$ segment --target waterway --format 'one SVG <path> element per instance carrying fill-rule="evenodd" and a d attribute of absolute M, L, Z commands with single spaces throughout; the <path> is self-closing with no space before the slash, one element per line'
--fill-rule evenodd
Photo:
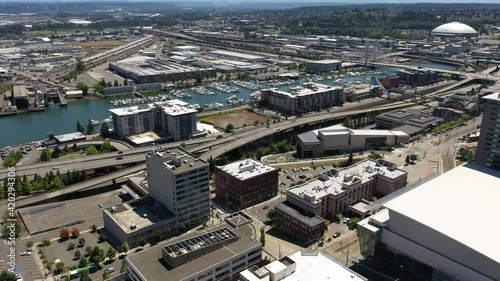
<path fill-rule="evenodd" d="M 7 116 L 0 118 L 0 147 L 33 141 L 47 138 L 48 133 L 61 134 L 75 131 L 77 119 L 84 127 L 89 119 L 99 120 L 101 121 L 107 118 L 111 115 L 109 111 L 113 106 L 110 102 L 114 98 L 103 98 L 105 99 L 82 100 L 70 102 L 67 108 L 47 108 L 44 112 L 30 113 L 21 113 L 14 116 Z M 193 97 L 184 101 L 194 104 L 198 104 L 203 107 L 205 104 L 217 102 L 226 104 L 226 98 L 236 94 L 240 99 L 249 100 L 250 94 L 256 91 L 240 88 L 240 92 L 230 94 L 214 91 L 217 95 L 199 95 L 189 91 L 185 91 Z M 357 77 L 343 78 L 344 82 L 362 81 L 370 78 L 373 75 L 362 75 Z M 396 69 L 385 68 L 377 70 L 381 72 L 378 76 L 395 75 Z M 279 87 L 280 90 L 286 90 L 291 87 L 298 85 L 306 81 L 305 79 L 301 79 L 291 85 L 284 85 Z M 451 66 L 439 64 L 429 63 L 427 67 L 447 69 L 454 69 Z M 323 80 L 317 82 L 323 84 L 336 85 L 335 80 Z"/>

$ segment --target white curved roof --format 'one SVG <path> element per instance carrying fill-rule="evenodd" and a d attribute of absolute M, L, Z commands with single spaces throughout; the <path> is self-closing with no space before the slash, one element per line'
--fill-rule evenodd
<path fill-rule="evenodd" d="M 469 26 L 468 25 L 457 22 L 450 22 L 452 23 L 447 23 L 439 26 L 433 30 L 430 32 L 434 35 L 455 36 L 477 35 L 475 34 L 477 34 L 476 30 Z"/>

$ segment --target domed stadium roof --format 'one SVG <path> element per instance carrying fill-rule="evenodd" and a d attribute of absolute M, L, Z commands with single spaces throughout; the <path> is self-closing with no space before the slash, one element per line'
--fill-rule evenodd
<path fill-rule="evenodd" d="M 473 28 L 465 24 L 464 24 L 457 22 L 450 22 L 452 23 L 447 23 L 439 26 L 432 30 L 431 34 L 437 36 L 459 37 L 475 36 L 478 33 Z"/>

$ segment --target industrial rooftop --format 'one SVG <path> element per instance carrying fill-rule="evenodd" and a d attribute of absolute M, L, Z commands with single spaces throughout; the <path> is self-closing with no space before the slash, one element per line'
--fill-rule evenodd
<path fill-rule="evenodd" d="M 273 88 L 274 89 L 270 89 L 271 91 L 292 97 L 304 96 L 313 94 L 317 94 L 323 92 L 328 92 L 334 90 L 340 90 L 343 88 L 339 87 L 326 85 L 315 83 L 309 82 L 305 82 L 307 83 L 303 83 L 303 86 L 299 86 L 291 87 L 287 92 L 285 91 L 281 91 L 277 89 Z"/>
<path fill-rule="evenodd" d="M 161 107 L 165 113 L 170 114 L 168 115 L 174 116 L 197 112 L 196 110 L 188 107 L 189 103 L 184 102 L 180 100 L 169 100 L 169 101 L 150 103 L 152 104 L 143 104 L 129 107 L 119 108 L 113 108 L 108 110 L 118 116 L 124 116 L 138 114 L 143 112 L 147 112 L 155 108 Z"/>
<path fill-rule="evenodd" d="M 430 181 L 399 196 L 383 205 L 388 209 L 407 217 L 449 237 L 454 240 L 467 246 L 496 261 L 500 261 L 500 243 L 498 239 L 500 235 L 500 228 L 498 224 L 492 221 L 490 216 L 481 216 L 477 214 L 493 214 L 498 212 L 498 200 L 500 196 L 500 172 L 474 164 L 467 164 L 453 169 Z M 487 231 L 482 231 L 476 235 L 471 235 L 470 231 L 465 231 L 460 227 L 465 222 L 471 222 L 477 226 L 485 225 L 489 226 Z"/>
<path fill-rule="evenodd" d="M 274 207 L 278 209 L 287 214 L 293 218 L 303 223 L 308 225 L 310 227 L 314 227 L 320 224 L 324 223 L 324 219 L 316 215 L 309 213 L 307 213 L 291 204 L 286 201 L 284 202 L 279 204 Z"/>
<path fill-rule="evenodd" d="M 151 160 L 162 161 L 164 166 L 168 169 L 173 171 L 176 173 L 181 173 L 191 169 L 198 168 L 205 166 L 208 168 L 208 164 L 204 161 L 185 151 L 178 148 L 166 150 L 159 150 L 146 157 L 151 157 Z"/>
<path fill-rule="evenodd" d="M 111 63 L 112 64 L 117 67 L 128 72 L 136 74 L 138 76 L 145 76 L 177 73 L 197 71 L 199 69 L 192 67 L 183 65 L 160 59 L 156 59 L 149 57 L 135 57 L 133 60 L 129 59 Z"/>
<path fill-rule="evenodd" d="M 241 180 L 246 180 L 265 173 L 271 172 L 276 170 L 276 168 L 263 164 L 255 160 L 251 159 L 247 159 L 228 164 L 224 166 L 218 167 L 218 168 L 235 177 Z"/>
<path fill-rule="evenodd" d="M 361 180 L 362 183 L 372 180 L 378 173 L 390 178 L 397 178 L 407 173 L 406 171 L 398 169 L 394 164 L 381 159 L 377 160 L 367 159 L 349 167 L 340 169 L 332 169 L 321 173 L 318 178 L 292 188 L 286 191 L 301 197 L 305 198 L 309 197 L 313 203 L 319 202 L 323 197 L 331 194 L 336 195 L 345 192 L 344 186 L 348 187 L 350 185 Z"/>

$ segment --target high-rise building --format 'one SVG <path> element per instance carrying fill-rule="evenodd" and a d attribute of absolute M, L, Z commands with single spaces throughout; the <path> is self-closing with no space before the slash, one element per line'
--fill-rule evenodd
<path fill-rule="evenodd" d="M 164 206 L 177 217 L 178 224 L 183 224 L 189 227 L 200 224 L 209 217 L 210 213 L 209 170 L 208 164 L 204 161 L 195 157 L 184 150 L 178 149 L 173 149 L 160 152 L 156 152 L 146 156 L 147 164 L 148 181 L 149 195 Z"/>
<path fill-rule="evenodd" d="M 495 93 L 481 98 L 485 101 L 484 110 L 479 139 L 476 155 L 475 163 L 492 168 L 493 169 L 500 170 L 500 93 Z"/>

